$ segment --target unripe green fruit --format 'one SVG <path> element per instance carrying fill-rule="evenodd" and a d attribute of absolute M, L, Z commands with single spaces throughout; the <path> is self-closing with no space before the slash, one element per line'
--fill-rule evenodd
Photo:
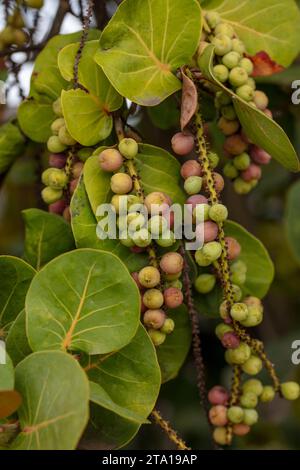
<path fill-rule="evenodd" d="M 63 196 L 63 191 L 60 189 L 55 189 L 47 186 L 47 187 L 44 188 L 41 193 L 41 196 L 44 202 L 49 205 L 54 203 L 61 199 Z"/>
<path fill-rule="evenodd" d="M 241 321 L 246 320 L 246 319 L 248 315 L 248 308 L 246 304 L 242 303 L 235 303 L 231 308 L 230 314 L 233 319 L 240 322 Z"/>
<path fill-rule="evenodd" d="M 228 317 L 228 306 L 226 301 L 223 301 L 220 305 L 219 309 L 219 313 L 222 319 L 226 320 Z M 230 312 L 230 309 L 229 310 Z"/>
<path fill-rule="evenodd" d="M 226 361 L 227 359 L 233 364 L 242 365 L 248 361 L 251 355 L 251 350 L 249 346 L 245 343 L 241 342 L 239 346 L 235 349 L 230 349 L 226 351 L 226 356 L 225 354 Z"/>
<path fill-rule="evenodd" d="M 130 138 L 125 138 L 120 141 L 118 148 L 121 154 L 127 159 L 131 159 L 135 158 L 138 152 L 138 145 L 136 141 L 134 139 Z"/>
<path fill-rule="evenodd" d="M 246 182 L 241 178 L 237 178 L 234 182 L 233 184 L 235 192 L 238 194 L 243 195 L 247 194 L 251 191 L 252 187 L 252 186 L 250 183 Z"/>
<path fill-rule="evenodd" d="M 234 331 L 232 327 L 231 326 L 224 323 L 219 323 L 221 324 L 218 324 L 215 330 L 215 333 L 218 338 L 219 339 L 221 340 L 224 335 L 224 334 L 229 333 Z"/>
<path fill-rule="evenodd" d="M 145 313 L 143 317 L 143 321 L 146 327 L 151 328 L 156 330 L 160 329 L 163 325 L 165 321 L 166 317 L 166 315 L 163 310 L 157 309 L 150 309 L 145 312 Z"/>
<path fill-rule="evenodd" d="M 44 3 L 44 0 L 23 0 L 26 5 L 27 6 L 31 8 L 39 9 L 43 7 Z"/>
<path fill-rule="evenodd" d="M 251 87 L 254 91 L 256 90 L 256 83 L 254 79 L 255 78 L 249 77 L 246 83 L 246 85 Z M 255 95 L 255 94 L 254 92 L 254 97 Z"/>
<path fill-rule="evenodd" d="M 160 331 L 152 329 L 150 329 L 149 328 L 148 333 L 154 345 L 155 346 L 157 347 L 164 343 L 164 342 L 166 338 L 166 334 Z"/>
<path fill-rule="evenodd" d="M 110 184 L 111 188 L 112 191 L 117 194 L 122 195 L 126 194 L 132 190 L 133 184 L 131 177 L 125 173 L 117 173 L 112 176 Z"/>
<path fill-rule="evenodd" d="M 244 411 L 241 407 L 237 406 L 232 406 L 228 409 L 227 413 L 227 417 L 231 423 L 238 424 L 242 422 L 244 418 Z"/>
<path fill-rule="evenodd" d="M 257 423 L 259 415 L 255 409 L 245 409 L 244 412 L 244 418 L 243 420 L 244 424 L 249 425 L 247 426 L 252 426 Z"/>
<path fill-rule="evenodd" d="M 253 64 L 251 60 L 247 58 L 242 58 L 239 64 L 239 66 L 245 69 L 248 75 L 252 75 L 254 68 Z"/>
<path fill-rule="evenodd" d="M 51 125 L 51 130 L 54 135 L 58 135 L 59 131 L 61 127 L 65 126 L 65 122 L 64 118 L 57 118 Z"/>
<path fill-rule="evenodd" d="M 181 276 L 182 275 L 181 270 L 180 272 L 173 274 L 164 274 L 164 279 L 169 282 L 172 282 L 178 280 Z"/>
<path fill-rule="evenodd" d="M 246 274 L 247 272 L 247 267 L 246 263 L 241 260 L 234 261 L 231 265 L 230 269 L 232 273 L 239 273 Z M 248 305 L 247 301 L 246 303 L 245 301 L 246 305 Z"/>
<path fill-rule="evenodd" d="M 257 379 L 250 379 L 246 381 L 245 381 L 242 387 L 242 389 L 244 393 L 251 392 L 259 396 L 262 394 L 263 390 L 263 386 L 261 381 Z"/>
<path fill-rule="evenodd" d="M 221 17 L 217 12 L 213 11 L 209 11 L 205 14 L 205 18 L 207 22 L 207 23 L 211 29 L 214 29 L 221 21 Z"/>
<path fill-rule="evenodd" d="M 121 244 L 129 248 L 130 248 L 136 245 L 135 244 L 131 237 L 129 235 L 126 229 L 122 231 L 119 240 Z"/>
<path fill-rule="evenodd" d="M 232 86 L 237 87 L 241 87 L 239 86 L 245 85 L 249 77 L 248 74 L 244 68 L 240 67 L 236 67 L 232 69 L 229 74 L 229 82 L 230 82 Z"/>
<path fill-rule="evenodd" d="M 120 195 L 116 194 L 111 198 L 111 203 L 115 209 L 117 215 L 120 211 L 122 209 L 126 210 L 126 206 L 129 210 L 131 206 L 135 204 L 140 204 L 140 199 L 136 196 L 132 194 L 128 195 Z"/>
<path fill-rule="evenodd" d="M 83 163 L 85 163 L 88 158 L 93 154 L 94 149 L 90 148 L 83 148 L 79 150 L 78 149 L 77 156 Z"/>
<path fill-rule="evenodd" d="M 261 308 L 253 306 L 249 306 L 248 309 L 248 314 L 247 318 L 243 321 L 241 323 L 243 326 L 248 327 L 253 327 L 257 326 L 262 323 L 263 319 L 263 312 Z"/>
<path fill-rule="evenodd" d="M 209 218 L 215 222 L 220 223 L 225 221 L 228 217 L 228 211 L 225 205 L 221 204 L 218 203 L 211 206 L 211 207 L 209 210 Z"/>
<path fill-rule="evenodd" d="M 139 272 L 138 277 L 140 284 L 144 287 L 149 288 L 153 288 L 160 284 L 160 273 L 158 269 L 154 267 L 150 266 L 148 266 L 144 268 Z"/>
<path fill-rule="evenodd" d="M 246 84 L 241 86 L 236 89 L 236 94 L 243 100 L 249 102 L 253 100 L 254 96 L 254 91 L 252 87 Z"/>
<path fill-rule="evenodd" d="M 237 133 L 240 127 L 240 124 L 238 120 L 233 120 L 231 121 L 226 119 L 222 116 L 218 122 L 218 127 L 220 130 L 225 136 L 229 136 L 234 134 Z"/>
<path fill-rule="evenodd" d="M 76 140 L 71 136 L 67 129 L 65 125 L 60 127 L 58 134 L 59 139 L 61 143 L 67 146 L 71 146 L 76 144 Z"/>
<path fill-rule="evenodd" d="M 213 262 L 217 260 L 221 255 L 222 251 L 222 247 L 220 243 L 215 241 L 213 241 L 205 244 L 202 249 L 203 251 L 204 256 L 212 260 L 210 261 Z"/>
<path fill-rule="evenodd" d="M 18 46 L 22 46 L 28 42 L 28 36 L 23 30 L 19 29 L 15 29 L 13 32 L 13 43 L 17 45 Z"/>
<path fill-rule="evenodd" d="M 276 395 L 274 388 L 271 386 L 264 386 L 261 394 L 259 398 L 262 403 L 267 403 L 272 402 L 275 397 L 275 393 Z"/>
<path fill-rule="evenodd" d="M 175 325 L 174 321 L 170 318 L 167 318 L 164 323 L 160 331 L 165 334 L 168 335 L 172 333 L 174 331 Z"/>
<path fill-rule="evenodd" d="M 145 306 L 149 309 L 160 309 L 164 302 L 164 297 L 161 291 L 157 289 L 149 289 L 144 293 L 143 298 L 143 302 Z"/>
<path fill-rule="evenodd" d="M 48 169 L 44 170 L 41 176 L 42 183 L 46 186 L 50 185 L 49 184 L 49 176 L 51 173 L 53 169 L 54 168 L 46 168 Z"/>
<path fill-rule="evenodd" d="M 218 55 L 222 56 L 226 54 L 232 50 L 232 42 L 231 38 L 226 35 L 222 34 L 218 34 L 213 38 L 212 43 L 215 47 L 215 51 L 216 55 Z"/>
<path fill-rule="evenodd" d="M 241 406 L 248 409 L 251 409 L 256 407 L 258 403 L 258 398 L 256 394 L 248 391 L 249 392 L 245 392 L 241 395 L 240 400 Z"/>
<path fill-rule="evenodd" d="M 236 284 L 232 284 L 233 296 L 233 298 L 235 302 L 239 302 L 242 299 L 243 295 L 241 288 L 237 285 Z"/>
<path fill-rule="evenodd" d="M 61 98 L 59 97 L 58 99 L 53 102 L 52 106 L 54 113 L 58 116 L 63 116 L 62 108 L 61 103 Z"/>
<path fill-rule="evenodd" d="M 202 178 L 199 176 L 191 176 L 186 179 L 184 183 L 184 188 L 187 194 L 191 195 L 198 194 L 200 191 L 202 187 Z"/>
<path fill-rule="evenodd" d="M 174 245 L 176 241 L 175 236 L 173 232 L 169 230 L 168 230 L 164 232 L 161 238 L 155 240 L 156 243 L 161 247 L 166 248 L 170 247 Z"/>
<path fill-rule="evenodd" d="M 65 171 L 60 169 L 52 168 L 48 175 L 48 186 L 55 189 L 62 189 L 67 185 L 68 181 L 68 177 L 65 172 Z"/>
<path fill-rule="evenodd" d="M 239 63 L 241 59 L 241 55 L 238 53 L 234 51 L 232 51 L 223 56 L 222 61 L 225 66 L 229 69 L 231 69 L 238 66 Z"/>
<path fill-rule="evenodd" d="M 227 431 L 226 427 L 216 427 L 213 432 L 213 438 L 216 443 L 222 446 L 231 444 L 231 438 Z"/>
<path fill-rule="evenodd" d="M 209 212 L 210 206 L 207 204 L 197 204 L 195 208 L 193 210 L 193 223 L 194 221 L 197 225 L 198 224 L 208 220 L 209 218 Z"/>
<path fill-rule="evenodd" d="M 247 361 L 242 365 L 242 370 L 249 375 L 257 375 L 262 369 L 263 365 L 261 360 L 259 357 L 252 355 L 251 355 Z"/>
<path fill-rule="evenodd" d="M 201 274 L 196 279 L 194 284 L 197 291 L 198 292 L 202 294 L 207 294 L 213 290 L 215 286 L 216 282 L 216 278 L 214 275 L 210 274 Z"/>
<path fill-rule="evenodd" d="M 216 95 L 216 99 L 217 101 L 220 106 L 226 106 L 232 104 L 232 99 L 230 95 L 229 94 L 222 91 L 218 91 Z"/>
<path fill-rule="evenodd" d="M 232 273 L 230 277 L 232 283 L 237 284 L 235 285 L 241 286 L 245 284 L 246 280 L 246 275 L 245 273 L 241 273 L 235 272 L 237 273 Z"/>
<path fill-rule="evenodd" d="M 177 279 L 177 280 L 172 281 L 168 282 L 165 284 L 165 288 L 167 289 L 171 287 L 181 290 L 182 290 L 183 286 L 182 282 L 181 281 Z"/>
<path fill-rule="evenodd" d="M 145 226 L 146 222 L 144 215 L 138 212 L 130 212 L 126 217 L 126 223 L 128 227 L 128 230 L 131 232 L 139 230 Z"/>
<path fill-rule="evenodd" d="M 219 82 L 224 83 L 228 80 L 229 74 L 228 68 L 224 65 L 222 64 L 218 64 L 213 67 L 213 72 L 214 76 Z"/>
<path fill-rule="evenodd" d="M 233 38 L 235 34 L 233 27 L 226 23 L 222 22 L 218 24 L 215 29 L 215 34 L 222 34 L 227 36 L 231 38 Z"/>
<path fill-rule="evenodd" d="M 243 42 L 236 38 L 233 38 L 232 41 L 232 50 L 242 55 L 246 52 L 246 50 L 245 46 Z"/>
<path fill-rule="evenodd" d="M 167 220 L 163 217 L 159 215 L 154 215 L 149 219 L 148 224 L 148 229 L 153 237 L 156 237 L 160 235 L 165 232 L 168 228 Z"/>
<path fill-rule="evenodd" d="M 233 106 L 231 105 L 227 105 L 229 106 L 223 106 L 221 109 L 222 116 L 229 121 L 236 121 L 237 119 L 237 115 Z"/>
<path fill-rule="evenodd" d="M 163 256 L 160 262 L 160 266 L 163 272 L 167 274 L 176 274 L 182 271 L 183 267 L 183 260 L 182 256 L 178 253 L 174 252 L 170 252 L 163 255 Z"/>
<path fill-rule="evenodd" d="M 241 171 L 246 170 L 249 166 L 251 162 L 250 156 L 245 152 L 235 157 L 233 161 L 234 165 L 237 169 Z"/>
<path fill-rule="evenodd" d="M 132 238 L 133 242 L 134 240 L 135 245 L 141 248 L 144 248 L 150 245 L 152 241 L 151 236 L 149 232 L 146 228 L 143 228 L 133 233 Z"/>
<path fill-rule="evenodd" d="M 223 171 L 224 176 L 225 176 L 230 179 L 234 179 L 237 178 L 239 173 L 235 166 L 234 166 L 232 162 L 229 162 L 224 166 Z"/>
<path fill-rule="evenodd" d="M 211 168 L 214 169 L 218 166 L 219 162 L 219 157 L 216 153 L 212 152 L 209 152 L 208 155 L 208 157 L 210 165 Z"/>
<path fill-rule="evenodd" d="M 53 135 L 53 136 L 50 137 L 47 142 L 47 147 L 50 153 L 60 153 L 66 150 L 67 146 L 61 143 L 61 142 L 58 136 Z"/>
<path fill-rule="evenodd" d="M 202 267 L 206 267 L 212 264 L 212 262 L 211 258 L 205 255 L 204 256 L 203 249 L 200 249 L 195 252 L 195 260 L 198 265 Z"/>
<path fill-rule="evenodd" d="M 299 398 L 300 394 L 300 387 L 298 383 L 290 381 L 291 382 L 286 382 L 281 384 L 281 392 L 284 398 L 288 400 L 295 400 Z"/>

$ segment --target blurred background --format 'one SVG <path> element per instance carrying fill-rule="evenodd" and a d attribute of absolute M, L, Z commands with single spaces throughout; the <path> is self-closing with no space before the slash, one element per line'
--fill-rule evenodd
<path fill-rule="evenodd" d="M 236 196 L 228 181 L 223 198 L 230 211 L 230 218 L 238 222 L 261 240 L 269 252 L 274 263 L 276 274 L 273 284 L 265 301 L 265 321 L 257 330 L 257 334 L 266 343 L 266 348 L 277 368 L 282 380 L 292 379 L 300 381 L 300 366 L 291 364 L 292 342 L 300 338 L 300 180 L 298 175 L 291 174 L 274 162 L 264 169 L 263 180 L 249 196 Z M 40 167 L 38 148 L 34 145 L 12 165 L 7 173 L 0 175 L 0 254 L 22 255 L 24 234 L 21 211 L 30 207 L 42 207 L 39 196 L 39 171 Z M 190 355 L 178 377 L 167 384 L 163 385 L 158 407 L 191 447 L 197 449 L 209 449 L 211 445 L 207 424 L 198 399 L 193 362 Z M 264 405 L 259 412 L 263 417 L 246 438 L 235 440 L 239 449 L 300 449 L 300 402 L 292 403 L 278 399 L 269 405 Z M 293 81 L 300 78 L 300 60 L 287 71 L 261 80 L 260 88 L 270 96 L 270 106 L 275 118 L 286 131 L 300 156 L 300 105 L 293 105 L 291 99 Z M 0 56 L 0 79 L 7 82 L 7 105 L 0 105 L 0 118 L 1 124 L 14 116 L 22 95 L 27 96 L 32 65 L 24 53 L 20 52 L 13 55 L 14 62 L 20 65 L 19 83 L 15 83 L 15 75 L 7 72 L 7 65 Z M 216 321 L 201 316 L 202 338 L 206 367 L 208 386 L 230 382 L 230 372 L 225 363 L 221 344 L 214 335 Z M 165 122 L 176 126 L 165 129 L 154 128 L 150 123 L 150 117 L 155 123 L 155 112 L 151 115 L 141 108 L 136 115 L 134 123 L 146 142 L 170 149 L 170 140 L 176 128 L 178 116 L 174 102 L 170 118 L 167 106 Z M 167 449 L 171 446 L 156 426 L 144 426 L 137 436 L 128 447 L 132 449 Z M 34 33 L 37 41 L 41 40 L 52 24 L 59 2 L 55 0 L 45 0 L 45 7 L 41 10 L 38 26 Z M 81 29 L 80 12 L 77 7 L 79 3 L 74 1 L 73 13 L 67 13 L 60 26 L 60 33 L 69 33 Z M 214 132 L 209 135 L 216 149 L 220 146 L 219 136 Z M 118 2 L 107 2 L 109 16 L 114 12 Z M 1 2 L 0 17 L 0 30 L 4 24 L 4 2 Z"/>

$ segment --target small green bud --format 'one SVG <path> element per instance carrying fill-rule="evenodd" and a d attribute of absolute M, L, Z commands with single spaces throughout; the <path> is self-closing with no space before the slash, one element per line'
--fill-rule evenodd
<path fill-rule="evenodd" d="M 242 407 L 251 409 L 256 407 L 258 403 L 258 398 L 256 394 L 252 392 L 248 391 L 250 392 L 244 392 L 240 398 L 240 402 Z"/>
<path fill-rule="evenodd" d="M 246 280 L 246 275 L 247 274 L 243 273 L 236 272 L 231 274 L 230 278 L 232 282 L 233 283 L 239 286 L 241 286 L 245 284 Z"/>
<path fill-rule="evenodd" d="M 254 91 L 256 88 L 256 83 L 254 79 L 255 78 L 249 77 L 246 83 L 246 85 L 250 86 Z"/>
<path fill-rule="evenodd" d="M 227 431 L 226 427 L 216 427 L 213 432 L 213 438 L 216 443 L 222 446 L 229 445 L 231 444 L 231 439 Z"/>
<path fill-rule="evenodd" d="M 263 319 L 263 310 L 259 307 L 253 306 L 249 306 L 248 309 L 248 315 L 246 319 L 242 321 L 241 322 L 242 325 L 246 327 L 253 327 L 257 326 L 262 323 Z"/>
<path fill-rule="evenodd" d="M 138 277 L 140 284 L 144 287 L 149 288 L 153 288 L 160 284 L 160 273 L 158 269 L 154 267 L 150 266 L 148 266 L 144 268 L 139 272 Z"/>
<path fill-rule="evenodd" d="M 251 426 L 257 423 L 259 417 L 257 411 L 254 409 L 245 409 L 244 412 L 244 417 L 243 422 L 249 426 Z"/>
<path fill-rule="evenodd" d="M 291 382 L 286 382 L 281 384 L 281 392 L 284 398 L 288 400 L 295 400 L 299 398 L 300 394 L 300 387 L 298 383 L 290 381 Z"/>
<path fill-rule="evenodd" d="M 241 288 L 237 285 L 236 284 L 232 284 L 233 295 L 235 303 L 236 302 L 240 302 L 241 298 L 242 300 L 243 294 Z"/>
<path fill-rule="evenodd" d="M 160 309 L 162 306 L 164 302 L 164 297 L 162 293 L 159 289 L 154 289 L 154 288 L 146 291 L 143 296 L 143 302 L 145 306 L 149 309 Z"/>
<path fill-rule="evenodd" d="M 170 334 L 174 331 L 175 325 L 174 321 L 170 318 L 167 318 L 164 323 L 160 331 L 165 334 L 168 335 Z"/>
<path fill-rule="evenodd" d="M 251 162 L 250 156 L 245 152 L 235 157 L 233 161 L 234 165 L 237 169 L 241 171 L 246 170 L 249 166 Z"/>
<path fill-rule="evenodd" d="M 231 308 L 230 314 L 233 319 L 240 322 L 241 321 L 246 320 L 246 319 L 248 315 L 248 308 L 246 304 L 242 303 L 235 303 Z"/>
<path fill-rule="evenodd" d="M 262 369 L 263 365 L 261 360 L 259 357 L 252 355 L 248 358 L 248 359 L 242 366 L 242 370 L 249 375 L 257 375 Z"/>
<path fill-rule="evenodd" d="M 61 189 L 55 189 L 47 186 L 47 187 L 44 188 L 41 193 L 41 196 L 44 202 L 49 205 L 54 203 L 61 199 L 63 197 L 63 193 Z"/>
<path fill-rule="evenodd" d="M 202 249 L 203 251 L 204 256 L 205 256 L 211 259 L 211 262 L 213 262 L 217 260 L 221 255 L 222 251 L 222 247 L 220 243 L 215 241 L 213 241 L 205 244 Z"/>
<path fill-rule="evenodd" d="M 194 283 L 196 291 L 202 294 L 207 294 L 213 290 L 215 286 L 216 282 L 216 278 L 214 275 L 210 274 L 202 274 L 197 277 L 197 278 Z"/>
<path fill-rule="evenodd" d="M 131 159 L 135 158 L 138 152 L 138 145 L 136 141 L 134 139 L 130 138 L 125 138 L 120 141 L 118 148 L 121 154 L 127 159 Z"/>
<path fill-rule="evenodd" d="M 130 212 L 126 217 L 126 225 L 128 226 L 128 230 L 131 232 L 139 230 L 144 227 L 145 227 L 146 223 L 146 221 L 144 215 L 138 212 Z"/>
<path fill-rule="evenodd" d="M 82 162 L 86 162 L 87 159 L 93 154 L 94 150 L 93 148 L 83 148 L 79 150 L 78 149 L 77 156 Z"/>
<path fill-rule="evenodd" d="M 221 204 L 213 204 L 209 210 L 209 218 L 215 222 L 220 223 L 225 221 L 228 217 L 228 211 L 225 205 Z"/>
<path fill-rule="evenodd" d="M 235 424 L 238 424 L 242 422 L 244 418 L 244 411 L 241 407 L 237 406 L 232 406 L 228 409 L 227 414 L 228 420 Z"/>
<path fill-rule="evenodd" d="M 198 194 L 200 191 L 202 187 L 202 178 L 198 176 L 191 176 L 187 178 L 184 183 L 184 188 L 187 194 L 191 195 Z"/>
<path fill-rule="evenodd" d="M 273 400 L 275 397 L 275 391 L 273 387 L 271 386 L 264 386 L 261 394 L 259 398 L 262 403 L 267 403 L 273 401 Z"/>

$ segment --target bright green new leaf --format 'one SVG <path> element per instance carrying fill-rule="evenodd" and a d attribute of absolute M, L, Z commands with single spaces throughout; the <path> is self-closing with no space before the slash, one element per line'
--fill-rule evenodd
<path fill-rule="evenodd" d="M 100 49 L 95 56 L 96 62 L 102 66 L 105 73 L 111 82 L 120 94 L 139 104 L 147 106 L 155 106 L 177 90 L 181 88 L 181 84 L 174 74 L 179 67 L 189 62 L 197 48 L 201 32 L 201 13 L 199 5 L 196 0 L 124 0 L 100 36 Z"/>
<path fill-rule="evenodd" d="M 21 431 L 12 444 L 12 449 L 19 450 L 70 450 L 75 449 L 87 423 L 88 417 L 89 385 L 86 375 L 76 360 L 66 353 L 55 351 L 33 353 L 16 366 L 16 388 L 23 398 L 23 402 L 18 412 Z"/>
<path fill-rule="evenodd" d="M 0 174 L 4 173 L 10 166 L 18 156 L 20 156 L 24 149 L 25 140 L 24 137 L 17 126 L 10 122 L 9 122 L 0 126 Z"/>
<path fill-rule="evenodd" d="M 202 8 L 210 10 L 215 10 L 222 16 L 222 20 L 227 22 L 234 28 L 236 33 L 245 44 L 249 54 L 253 55 L 260 51 L 266 51 L 274 61 L 286 67 L 290 65 L 299 52 L 300 34 L 299 26 L 300 18 L 299 10 L 294 0 L 286 0 L 282 3 L 275 0 L 207 0 L 203 2 Z"/>
<path fill-rule="evenodd" d="M 74 241 L 70 225 L 60 216 L 43 211 L 39 209 L 27 209 L 22 212 L 25 224 L 25 246 L 24 259 L 31 264 L 34 268 L 38 270 L 45 264 L 62 253 L 72 250 L 74 247 Z"/>
<path fill-rule="evenodd" d="M 9 330 L 5 341 L 6 349 L 12 360 L 15 366 L 32 352 L 30 347 L 28 341 L 26 333 L 26 321 L 25 308 L 19 314 L 12 324 Z"/>
<path fill-rule="evenodd" d="M 23 132 L 33 141 L 41 143 L 45 143 L 52 134 L 51 129 L 51 125 L 57 116 L 53 113 L 52 104 L 47 97 L 39 96 L 41 97 L 29 98 L 23 101 L 20 105 L 17 113 L 18 121 Z"/>
<path fill-rule="evenodd" d="M 51 261 L 37 273 L 29 289 L 26 300 L 27 332 L 29 343 L 33 351 L 48 349 L 77 350 L 83 351 L 89 354 L 102 354 L 117 350 L 129 343 L 135 334 L 139 323 L 140 307 L 140 295 L 136 285 L 123 263 L 114 254 L 91 249 L 80 249 L 62 255 Z"/>
<path fill-rule="evenodd" d="M 278 162 L 291 171 L 297 172 L 300 168 L 299 161 L 294 148 L 289 139 L 281 127 L 273 120 L 268 117 L 261 111 L 241 99 L 230 90 L 216 80 L 212 71 L 214 55 L 214 45 L 209 45 L 204 51 L 199 60 L 199 66 L 205 77 L 212 81 L 224 91 L 232 97 L 234 106 L 242 126 L 245 132 L 251 141 L 272 155 Z"/>

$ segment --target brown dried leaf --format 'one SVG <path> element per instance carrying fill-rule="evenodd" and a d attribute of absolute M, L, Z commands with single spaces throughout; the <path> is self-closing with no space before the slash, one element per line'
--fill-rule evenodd
<path fill-rule="evenodd" d="M 254 66 L 253 77 L 262 76 L 269 76 L 280 72 L 284 70 L 284 69 L 285 68 L 278 64 L 270 58 L 270 57 L 266 52 L 263 51 L 259 52 L 254 56 L 248 56 L 251 61 L 252 61 Z"/>
<path fill-rule="evenodd" d="M 22 401 L 21 395 L 15 390 L 10 390 L 6 391 L 0 391 L 0 419 L 8 417 L 18 409 Z"/>
<path fill-rule="evenodd" d="M 182 80 L 183 84 L 182 89 L 181 114 L 180 123 L 182 131 L 187 126 L 195 113 L 197 109 L 198 100 L 198 96 L 197 89 L 193 81 L 185 74 L 182 69 Z"/>

